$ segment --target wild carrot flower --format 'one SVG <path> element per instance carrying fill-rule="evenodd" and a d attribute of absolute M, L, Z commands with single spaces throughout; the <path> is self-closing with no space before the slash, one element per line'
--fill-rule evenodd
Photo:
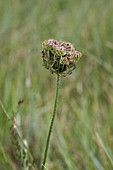
<path fill-rule="evenodd" d="M 53 126 L 56 113 L 58 99 L 59 85 L 59 81 L 60 75 L 66 76 L 64 75 L 69 74 L 71 74 L 74 69 L 76 68 L 76 64 L 78 60 L 81 56 L 81 53 L 76 50 L 71 43 L 67 42 L 59 41 L 52 39 L 48 39 L 50 40 L 45 40 L 42 44 L 42 54 L 43 62 L 45 67 L 50 70 L 51 73 L 56 73 L 56 78 L 57 76 L 56 83 L 56 91 L 55 96 L 54 107 L 52 116 L 48 133 L 47 138 L 44 155 L 43 161 L 41 166 L 41 170 L 42 170 L 46 169 L 46 165 L 45 167 L 47 156 L 50 139 L 51 134 Z"/>
<path fill-rule="evenodd" d="M 71 43 L 67 42 L 59 41 L 52 39 L 48 39 L 50 40 L 45 40 L 42 44 L 42 52 L 43 62 L 45 67 L 50 70 L 51 73 L 62 74 L 62 75 L 71 74 L 74 69 L 76 68 L 76 64 L 79 59 L 80 59 L 81 55 L 81 53 L 76 50 Z"/>

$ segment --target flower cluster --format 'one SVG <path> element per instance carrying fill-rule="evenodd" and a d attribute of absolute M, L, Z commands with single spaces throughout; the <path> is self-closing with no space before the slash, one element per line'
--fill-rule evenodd
<path fill-rule="evenodd" d="M 44 66 L 51 71 L 51 73 L 61 74 L 63 75 L 67 74 L 71 74 L 74 69 L 76 68 L 76 64 L 78 60 L 81 56 L 82 54 L 75 49 L 71 43 L 67 42 L 59 41 L 51 39 L 47 40 L 45 40 L 42 44 L 42 54 Z"/>

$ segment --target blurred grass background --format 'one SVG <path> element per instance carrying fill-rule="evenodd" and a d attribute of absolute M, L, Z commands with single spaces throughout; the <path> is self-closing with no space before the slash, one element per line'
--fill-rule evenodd
<path fill-rule="evenodd" d="M 113 67 L 113 1 L 83 0 L 37 0 L 27 1 L 17 0 L 0 0 L 0 97 L 11 117 L 16 110 L 18 101 L 24 98 L 24 102 L 21 107 L 17 118 L 20 131 L 23 137 L 28 141 L 30 149 L 37 161 L 38 168 L 40 166 L 43 155 L 46 137 L 53 107 L 55 88 L 55 75 L 50 74 L 42 65 L 41 52 L 41 43 L 46 39 L 54 38 L 54 39 L 72 42 L 77 49 L 83 53 L 83 58 L 77 63 L 77 68 L 71 75 L 61 79 L 60 85 L 59 104 L 54 129 L 52 135 L 47 163 L 48 170 L 113 170 Z M 20 170 L 19 165 L 14 156 L 10 140 L 9 127 L 9 123 L 0 107 L 0 170 Z"/>

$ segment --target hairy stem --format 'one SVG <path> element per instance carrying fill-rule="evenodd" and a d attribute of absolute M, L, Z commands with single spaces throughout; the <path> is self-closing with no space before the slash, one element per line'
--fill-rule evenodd
<path fill-rule="evenodd" d="M 56 113 L 57 105 L 58 97 L 59 83 L 59 79 L 60 75 L 58 74 L 57 73 L 56 87 L 56 91 L 54 104 L 54 108 L 51 121 L 48 134 L 46 144 L 44 156 L 43 162 L 41 166 L 41 170 L 47 169 L 46 168 L 45 166 L 47 157 L 48 150 L 50 139 L 51 134 L 53 126 Z"/>

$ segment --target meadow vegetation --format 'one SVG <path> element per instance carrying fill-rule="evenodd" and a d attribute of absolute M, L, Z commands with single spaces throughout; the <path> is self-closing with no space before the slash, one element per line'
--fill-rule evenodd
<path fill-rule="evenodd" d="M 50 73 L 42 66 L 41 49 L 41 43 L 46 39 L 54 39 L 72 42 L 77 49 L 83 53 L 82 59 L 78 62 L 77 67 L 70 76 L 62 77 L 60 81 L 58 109 L 51 140 L 47 162 L 47 169 L 52 170 L 113 170 L 113 1 L 73 0 L 31 0 L 0 0 L 0 98 L 11 118 L 17 110 L 17 105 L 19 100 L 25 100 L 20 107 L 17 116 L 17 121 L 18 127 L 23 138 L 27 140 L 30 149 L 34 157 L 37 161 L 37 165 L 39 168 L 43 157 L 45 142 L 54 102 L 55 82 L 55 75 Z M 20 166 L 15 157 L 13 148 L 11 144 L 10 123 L 5 116 L 0 106 L 0 170 L 21 170 Z"/>

